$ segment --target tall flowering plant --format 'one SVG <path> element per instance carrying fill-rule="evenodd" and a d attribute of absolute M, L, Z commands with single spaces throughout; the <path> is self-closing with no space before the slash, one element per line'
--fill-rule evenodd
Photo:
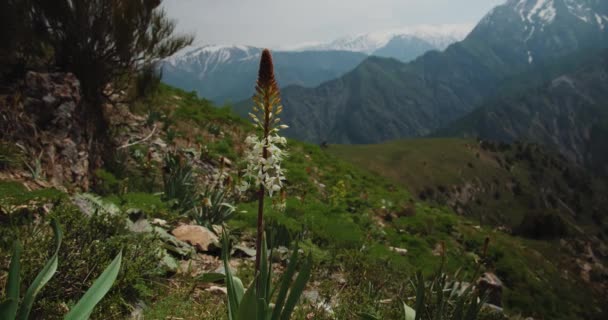
<path fill-rule="evenodd" d="M 279 131 L 288 127 L 281 124 L 279 116 L 284 108 L 281 104 L 279 87 L 274 76 L 274 68 L 271 53 L 267 48 L 262 53 L 260 63 L 258 77 L 256 85 L 256 92 L 253 98 L 254 103 L 253 110 L 249 114 L 256 129 L 256 134 L 251 135 L 246 138 L 247 151 L 245 155 L 246 165 L 241 191 L 247 190 L 253 187 L 257 188 L 258 204 L 257 234 L 256 243 L 256 273 L 260 272 L 260 258 L 264 226 L 264 202 L 266 193 L 271 197 L 281 191 L 285 177 L 281 164 L 286 154 L 284 150 L 286 143 L 286 139 L 279 135 Z"/>
<path fill-rule="evenodd" d="M 258 213 L 256 247 L 255 280 L 246 291 L 240 279 L 231 273 L 229 263 L 230 250 L 227 232 L 223 236 L 223 258 L 228 300 L 228 320 L 289 320 L 311 274 L 312 264 L 312 255 L 302 260 L 296 245 L 290 258 L 289 263 L 277 288 L 272 280 L 273 272 L 264 237 L 264 201 L 267 194 L 272 197 L 281 192 L 285 178 L 281 165 L 286 154 L 284 150 L 287 141 L 279 135 L 279 131 L 288 127 L 280 124 L 279 116 L 283 110 L 280 104 L 279 89 L 275 79 L 271 54 L 268 50 L 264 50 L 261 57 L 260 67 L 254 99 L 255 104 L 250 115 L 257 130 L 255 134 L 246 138 L 248 149 L 245 156 L 247 164 L 240 190 L 244 192 L 252 188 L 256 188 L 258 200 Z M 279 201 L 284 200 L 284 192 Z"/>

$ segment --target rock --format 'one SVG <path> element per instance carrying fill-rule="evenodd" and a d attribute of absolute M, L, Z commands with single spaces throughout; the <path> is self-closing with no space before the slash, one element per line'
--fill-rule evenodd
<path fill-rule="evenodd" d="M 167 148 L 167 144 L 159 137 L 153 141 L 153 144 L 162 149 L 166 149 Z"/>
<path fill-rule="evenodd" d="M 437 243 L 432 253 L 435 256 L 441 256 L 445 254 L 445 248 L 443 244 L 441 243 Z"/>
<path fill-rule="evenodd" d="M 183 225 L 174 229 L 172 233 L 178 240 L 183 241 L 189 243 L 193 246 L 199 251 L 204 252 L 208 252 L 220 248 L 219 242 L 219 238 L 211 231 L 203 226 L 193 225 Z"/>
<path fill-rule="evenodd" d="M 331 279 L 340 285 L 344 285 L 348 282 L 347 281 L 344 274 L 342 273 L 335 273 L 331 275 Z"/>
<path fill-rule="evenodd" d="M 503 283 L 495 274 L 490 272 L 486 272 L 481 277 L 478 282 L 478 286 L 488 294 L 488 299 L 487 303 L 494 305 L 498 307 L 502 307 L 502 301 Z"/>
<path fill-rule="evenodd" d="M 313 304 L 315 304 L 319 301 L 320 297 L 319 292 L 316 290 L 306 290 L 302 293 L 302 297 L 306 300 Z"/>
<path fill-rule="evenodd" d="M 225 157 L 221 157 L 220 159 L 220 163 L 228 167 L 232 167 L 232 161 L 229 159 Z"/>
<path fill-rule="evenodd" d="M 169 251 L 179 256 L 186 258 L 190 258 L 195 253 L 195 249 L 187 243 L 179 240 L 177 238 L 170 234 L 165 230 L 159 227 L 153 227 L 153 232 L 155 232 L 164 243 L 164 247 Z"/>
<path fill-rule="evenodd" d="M 235 245 L 233 248 L 233 256 L 238 257 L 244 258 L 247 257 L 255 257 L 256 255 L 256 250 L 251 248 L 246 247 L 241 245 Z"/>
<path fill-rule="evenodd" d="M 389 247 L 390 250 L 403 256 L 407 255 L 408 251 L 407 249 L 394 247 Z"/>
<path fill-rule="evenodd" d="M 144 312 L 147 307 L 143 301 L 138 301 L 133 307 L 133 311 L 131 312 L 130 317 L 129 319 L 134 320 L 144 320 Z"/>
<path fill-rule="evenodd" d="M 161 260 L 159 263 L 161 268 L 166 272 L 170 274 L 176 274 L 179 268 L 179 265 L 176 259 L 165 250 L 164 249 L 162 253 L 163 255 Z"/>
<path fill-rule="evenodd" d="M 222 226 L 220 225 L 214 225 L 212 226 L 212 230 L 216 235 L 220 236 L 222 235 L 224 230 Z"/>
<path fill-rule="evenodd" d="M 227 295 L 227 289 L 226 287 L 212 286 L 206 289 L 205 290 L 205 291 L 216 294 L 221 295 Z"/>
<path fill-rule="evenodd" d="M 167 221 L 162 219 L 155 218 L 152 220 L 152 224 L 154 225 L 163 227 L 167 225 Z"/>
<path fill-rule="evenodd" d="M 226 273 L 225 269 L 222 263 L 218 268 L 213 271 L 213 273 L 217 273 L 225 275 Z M 237 270 L 231 266 L 230 267 L 230 271 L 234 276 L 237 272 Z"/>
<path fill-rule="evenodd" d="M 271 258 L 272 261 L 277 263 L 285 261 L 289 258 L 289 249 L 283 246 L 280 246 L 273 250 Z"/>
<path fill-rule="evenodd" d="M 147 219 L 140 219 L 135 222 L 130 224 L 129 225 L 129 229 L 131 232 L 138 233 L 148 233 L 153 231 L 155 229 L 150 224 Z"/>

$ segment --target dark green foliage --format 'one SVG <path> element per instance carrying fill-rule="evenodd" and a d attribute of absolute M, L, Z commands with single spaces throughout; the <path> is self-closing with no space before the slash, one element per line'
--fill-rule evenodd
<path fill-rule="evenodd" d="M 183 213 L 195 207 L 197 196 L 197 191 L 193 168 L 184 157 L 176 154 L 168 154 L 165 159 L 164 168 L 164 174 L 163 178 L 164 184 L 164 197 L 168 200 L 174 200 L 177 206 Z"/>
<path fill-rule="evenodd" d="M 520 225 L 514 230 L 517 234 L 535 239 L 553 239 L 564 238 L 569 235 L 569 229 L 567 224 L 559 214 L 550 212 L 539 213 L 531 213 L 526 215 Z"/>
<path fill-rule="evenodd" d="M 235 207 L 231 204 L 228 191 L 220 187 L 208 187 L 196 198 L 201 200 L 195 207 L 188 211 L 188 215 L 199 225 L 211 228 L 214 225 L 222 225 L 234 216 L 235 211 Z"/>
<path fill-rule="evenodd" d="M 152 235 L 134 234 L 126 228 L 126 217 L 122 214 L 111 216 L 102 212 L 89 217 L 67 203 L 54 208 L 49 217 L 61 221 L 64 234 L 61 249 L 58 253 L 59 270 L 39 294 L 32 311 L 32 317 L 57 318 L 66 313 L 61 304 L 66 303 L 72 307 L 119 252 L 123 251 L 123 265 L 114 286 L 92 315 L 93 318 L 119 318 L 130 310 L 126 303 L 131 303 L 150 294 L 150 280 L 161 274 L 157 267 L 160 244 Z M 8 230 L 2 229 L 3 233 L 12 234 L 12 239 L 18 238 L 22 239 L 24 251 L 22 255 L 23 283 L 31 283 L 47 258 L 52 237 L 46 226 L 36 227 L 28 224 Z M 3 243 L 1 247 L 6 248 L 7 244 Z"/>
<path fill-rule="evenodd" d="M 8 143 L 0 142 L 0 170 L 4 170 L 21 167 L 23 164 L 23 160 L 22 151 L 17 147 Z"/>
<path fill-rule="evenodd" d="M 28 319 L 33 305 L 38 294 L 42 289 L 55 274 L 59 264 L 58 257 L 63 235 L 60 227 L 56 220 L 52 220 L 51 224 L 53 228 L 55 249 L 53 254 L 42 268 L 25 293 L 19 305 L 21 264 L 20 266 L 21 245 L 15 240 L 11 260 L 7 285 L 6 299 L 0 305 L 0 316 L 4 319 L 9 320 L 13 319 L 24 320 Z M 74 320 L 88 318 L 98 303 L 105 296 L 112 286 L 120 270 L 122 253 L 119 253 L 113 261 L 103 272 L 77 303 L 69 312 L 64 319 L 69 320 Z"/>
<path fill-rule="evenodd" d="M 252 319 L 263 320 L 267 319 L 276 320 L 290 320 L 300 298 L 311 275 L 312 267 L 312 257 L 310 253 L 306 259 L 301 257 L 297 246 L 295 246 L 290 256 L 288 265 L 278 284 L 273 283 L 273 271 L 272 262 L 267 258 L 273 254 L 268 254 L 265 238 L 261 241 L 262 247 L 260 267 L 260 272 L 245 291 L 242 281 L 231 273 L 229 263 L 229 245 L 228 234 L 224 232 L 223 237 L 222 256 L 223 264 L 226 271 L 225 278 L 228 294 L 227 293 L 228 320 L 241 320 Z"/>
<path fill-rule="evenodd" d="M 94 188 L 97 193 L 101 195 L 120 194 L 124 186 L 124 182 L 118 179 L 111 173 L 103 169 L 99 169 L 95 171 L 96 181 Z"/>
<path fill-rule="evenodd" d="M 161 1 L 111 1 L 107 0 L 97 1 L 72 1 L 62 0 L 53 2 L 43 1 L 31 1 L 31 19 L 35 22 L 44 21 L 48 27 L 43 39 L 55 50 L 55 63 L 60 69 L 75 73 L 81 82 L 85 96 L 96 101 L 107 83 L 119 80 L 151 62 L 168 56 L 192 42 L 190 37 L 173 37 L 175 24 L 168 20 L 160 7 Z"/>

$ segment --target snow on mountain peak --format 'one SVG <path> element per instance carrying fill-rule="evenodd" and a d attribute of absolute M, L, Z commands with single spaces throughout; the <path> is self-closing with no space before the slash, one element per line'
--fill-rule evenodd
<path fill-rule="evenodd" d="M 529 40 L 538 30 L 542 31 L 547 26 L 553 23 L 558 16 L 565 17 L 569 15 L 574 17 L 587 24 L 596 24 L 600 30 L 604 30 L 608 20 L 608 12 L 602 12 L 600 0 L 510 0 L 503 5 L 496 7 L 483 18 L 480 24 L 485 25 L 493 24 L 496 16 L 510 11 L 516 14 L 521 20 L 524 30 L 528 33 L 526 39 Z"/>
<path fill-rule="evenodd" d="M 254 47 L 239 45 L 201 45 L 193 44 L 181 50 L 172 56 L 166 59 L 166 62 L 174 66 L 178 63 L 185 61 L 197 59 L 201 59 L 201 56 L 205 56 L 207 60 L 212 60 L 217 63 L 222 63 L 234 58 L 241 60 L 247 59 L 255 57 L 262 50 Z"/>
<path fill-rule="evenodd" d="M 379 49 L 385 46 L 395 37 L 405 37 L 418 38 L 428 42 L 439 49 L 444 49 L 450 44 L 464 39 L 468 33 L 472 30 L 473 25 L 456 24 L 458 25 L 422 25 L 399 28 L 375 32 L 352 35 L 342 37 L 330 42 L 324 43 L 313 43 L 282 47 L 283 50 L 295 51 L 314 50 L 312 51 L 329 50 L 340 50 L 360 52 L 370 54 Z"/>

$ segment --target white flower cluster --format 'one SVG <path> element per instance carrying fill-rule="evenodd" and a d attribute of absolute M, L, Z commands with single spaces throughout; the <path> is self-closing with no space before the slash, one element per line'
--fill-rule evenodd
<path fill-rule="evenodd" d="M 255 135 L 251 135 L 246 138 L 247 151 L 245 155 L 246 167 L 243 178 L 243 181 L 239 189 L 242 193 L 248 190 L 252 185 L 255 187 L 263 185 L 270 197 L 282 189 L 285 171 L 281 167 L 281 163 L 287 154 L 283 149 L 286 144 L 286 139 L 276 134 L 269 135 L 267 139 L 261 139 Z M 267 151 L 266 158 L 263 157 L 264 147 Z"/>

